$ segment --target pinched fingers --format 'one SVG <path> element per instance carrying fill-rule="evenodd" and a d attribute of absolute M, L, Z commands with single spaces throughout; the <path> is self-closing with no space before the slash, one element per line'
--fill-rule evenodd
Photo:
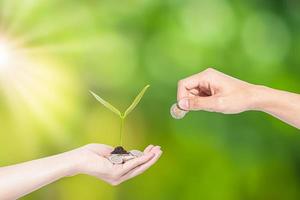
<path fill-rule="evenodd" d="M 197 89 L 201 86 L 199 85 L 204 85 L 209 91 L 209 86 L 212 82 L 214 76 L 221 74 L 218 71 L 212 68 L 207 68 L 206 70 L 202 71 L 199 73 L 188 77 L 179 81 L 178 83 L 177 100 L 179 101 L 185 98 L 191 98 L 189 97 L 200 95 L 201 97 L 201 93 L 199 93 L 199 91 L 193 89 Z M 207 94 L 202 95 L 205 96 L 207 96 Z"/>
<path fill-rule="evenodd" d="M 194 93 L 193 92 L 197 91 L 192 89 L 198 89 L 201 81 L 202 81 L 201 76 L 202 78 L 201 73 L 197 74 L 196 74 L 181 80 L 178 82 L 177 99 L 179 101 L 184 98 L 187 98 L 191 96 L 191 94 L 194 95 Z M 193 91 L 192 93 L 190 92 Z"/>
<path fill-rule="evenodd" d="M 185 110 L 192 111 L 197 111 L 201 110 L 213 112 L 211 111 L 217 111 L 219 103 L 219 98 L 215 97 L 211 96 L 213 97 L 201 97 L 185 98 L 179 101 L 178 104 L 180 108 Z"/>

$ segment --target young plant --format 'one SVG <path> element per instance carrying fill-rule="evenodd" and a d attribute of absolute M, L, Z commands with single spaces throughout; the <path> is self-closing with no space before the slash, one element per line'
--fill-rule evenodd
<path fill-rule="evenodd" d="M 120 130 L 119 143 L 122 148 L 123 140 L 123 136 L 125 121 L 126 117 L 134 110 L 141 100 L 147 90 L 150 86 L 151 85 L 146 85 L 142 90 L 136 97 L 130 106 L 123 112 L 122 112 L 114 106 L 93 92 L 91 90 L 90 92 L 99 102 L 107 108 L 114 113 L 119 116 L 120 120 Z"/>

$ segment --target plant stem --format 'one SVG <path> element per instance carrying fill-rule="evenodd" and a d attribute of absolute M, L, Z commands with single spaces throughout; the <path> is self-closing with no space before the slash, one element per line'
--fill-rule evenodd
<path fill-rule="evenodd" d="M 121 117 L 121 123 L 120 130 L 120 134 L 119 143 L 121 147 L 123 144 L 123 139 L 124 125 L 125 118 Z"/>

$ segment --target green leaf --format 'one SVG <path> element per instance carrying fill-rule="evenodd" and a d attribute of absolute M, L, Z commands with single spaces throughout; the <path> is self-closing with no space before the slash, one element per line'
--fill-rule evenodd
<path fill-rule="evenodd" d="M 120 117 L 122 118 L 122 115 L 120 111 L 112 105 L 103 99 L 99 96 L 94 93 L 95 92 L 90 91 L 91 94 L 103 105 L 110 110 L 116 114 Z"/>
<path fill-rule="evenodd" d="M 148 85 L 143 88 L 143 89 L 137 96 L 134 100 L 133 102 L 128 108 L 125 112 L 123 117 L 126 118 L 135 108 L 139 103 L 142 98 L 147 90 L 150 86 L 151 85 Z"/>

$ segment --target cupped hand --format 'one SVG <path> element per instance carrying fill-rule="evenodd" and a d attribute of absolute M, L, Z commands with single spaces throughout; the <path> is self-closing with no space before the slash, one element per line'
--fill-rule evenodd
<path fill-rule="evenodd" d="M 158 146 L 149 145 L 144 151 L 144 155 L 138 158 L 128 161 L 123 164 L 112 164 L 107 158 L 113 150 L 113 147 L 107 145 L 101 144 L 90 144 L 75 150 L 76 157 L 81 160 L 77 166 L 77 173 L 85 174 L 93 176 L 105 181 L 112 185 L 117 185 L 127 180 L 139 175 L 155 164 L 160 157 L 162 153 L 161 148 Z"/>
<path fill-rule="evenodd" d="M 254 85 L 248 83 L 229 76 L 223 73 L 211 68 L 209 68 L 197 74 L 179 81 L 178 86 L 178 91 L 177 96 L 178 104 L 181 109 L 189 111 L 192 110 L 201 110 L 213 112 L 218 112 L 228 114 L 234 114 L 253 109 L 253 102 L 255 102 L 255 92 L 253 92 Z"/>

